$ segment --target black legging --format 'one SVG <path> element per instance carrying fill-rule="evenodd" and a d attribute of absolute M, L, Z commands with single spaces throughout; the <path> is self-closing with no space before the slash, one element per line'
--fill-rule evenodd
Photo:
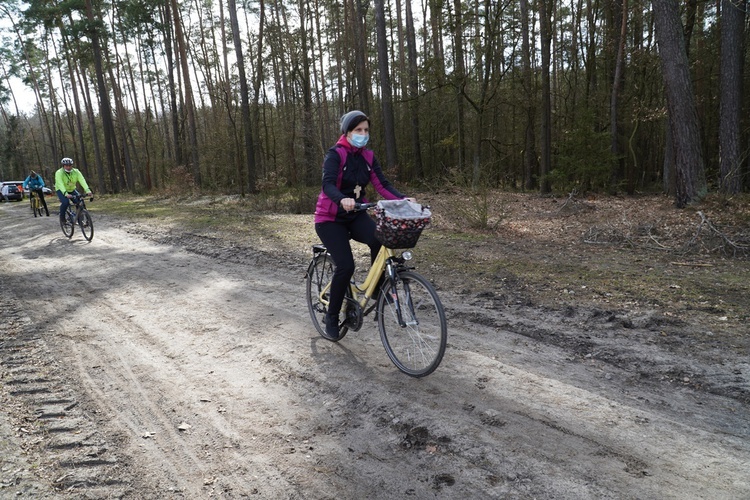
<path fill-rule="evenodd" d="M 371 257 L 371 263 L 376 258 L 381 246 L 380 242 L 375 238 L 375 223 L 366 212 L 362 211 L 357 214 L 352 221 L 344 222 L 325 222 L 315 224 L 316 233 L 331 255 L 336 266 L 331 285 L 328 310 L 328 314 L 335 316 L 339 315 L 344 298 L 346 289 L 354 273 L 355 265 L 350 243 L 350 239 L 366 244 L 370 247 Z"/>
<path fill-rule="evenodd" d="M 43 206 L 47 216 L 49 216 L 49 210 L 46 202 L 45 197 L 43 190 L 40 188 L 38 189 L 31 189 L 31 192 L 36 192 L 39 196 L 41 202 Z"/>

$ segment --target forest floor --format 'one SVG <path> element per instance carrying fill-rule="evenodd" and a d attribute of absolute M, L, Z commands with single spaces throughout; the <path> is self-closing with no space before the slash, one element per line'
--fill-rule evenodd
<path fill-rule="evenodd" d="M 321 339 L 312 327 L 304 300 L 304 275 L 315 238 L 311 215 L 269 211 L 233 197 L 193 197 L 184 200 L 109 196 L 89 204 L 96 230 L 93 241 L 63 237 L 55 217 L 32 218 L 27 203 L 0 203 L 0 312 L 0 498 L 443 498 L 596 499 L 617 498 L 733 499 L 750 497 L 750 326 L 750 201 L 714 199 L 680 211 L 662 196 L 573 198 L 492 192 L 475 195 L 447 190 L 417 196 L 434 210 L 433 227 L 424 233 L 415 251 L 415 268 L 434 282 L 448 313 L 449 345 L 441 366 L 430 376 L 417 380 L 401 374 L 388 360 L 372 320 L 337 344 Z"/>

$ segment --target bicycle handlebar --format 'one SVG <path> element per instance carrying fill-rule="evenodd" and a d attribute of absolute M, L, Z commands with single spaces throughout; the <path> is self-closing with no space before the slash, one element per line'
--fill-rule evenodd
<path fill-rule="evenodd" d="M 355 211 L 360 211 L 367 210 L 371 208 L 375 208 L 377 205 L 377 203 L 373 203 L 371 202 L 369 203 L 355 203 L 354 210 Z"/>
<path fill-rule="evenodd" d="M 88 197 L 85 195 L 77 192 L 77 191 L 73 191 L 75 192 L 67 193 L 71 195 L 71 199 L 72 201 L 77 200 L 85 200 L 87 197 L 89 202 L 93 202 L 94 201 L 94 197 L 93 193 Z"/>
<path fill-rule="evenodd" d="M 360 211 L 367 210 L 371 208 L 375 208 L 378 204 L 375 202 L 371 202 L 367 203 L 355 203 L 355 205 L 353 211 Z M 424 209 L 429 209 L 432 208 L 428 205 L 419 205 Z"/>

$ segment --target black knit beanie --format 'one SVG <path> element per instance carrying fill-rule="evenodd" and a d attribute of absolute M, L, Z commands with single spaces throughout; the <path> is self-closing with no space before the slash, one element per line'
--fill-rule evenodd
<path fill-rule="evenodd" d="M 353 123 L 355 119 L 361 116 L 369 120 L 365 114 L 361 111 L 357 110 L 352 110 L 342 116 L 340 121 L 342 134 L 349 132 L 350 128 Z"/>

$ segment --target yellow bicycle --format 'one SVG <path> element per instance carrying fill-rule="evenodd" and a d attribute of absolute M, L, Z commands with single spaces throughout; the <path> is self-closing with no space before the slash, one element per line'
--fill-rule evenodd
<path fill-rule="evenodd" d="M 38 192 L 32 189 L 31 194 L 31 207 L 34 217 L 40 216 L 41 218 L 43 209 L 43 205 L 39 196 Z"/>
<path fill-rule="evenodd" d="M 447 323 L 444 308 L 433 285 L 406 263 L 412 258 L 411 250 L 397 250 L 383 244 L 363 283 L 357 284 L 353 279 L 346 294 L 342 310 L 345 318 L 340 326 L 340 341 L 348 331 L 359 331 L 363 324 L 363 317 L 375 310 L 382 343 L 390 359 L 398 369 L 410 376 L 423 377 L 433 372 L 441 362 L 447 346 Z M 313 256 L 306 273 L 306 299 L 313 324 L 322 337 L 325 331 L 324 317 L 327 311 L 329 292 L 335 265 L 325 246 L 320 243 L 312 246 Z M 415 237 L 411 235 L 410 241 L 401 240 L 388 246 L 414 247 L 420 228 Z M 376 204 L 357 204 L 356 210 L 366 210 L 374 208 Z M 378 291 L 378 282 L 382 281 Z"/>

